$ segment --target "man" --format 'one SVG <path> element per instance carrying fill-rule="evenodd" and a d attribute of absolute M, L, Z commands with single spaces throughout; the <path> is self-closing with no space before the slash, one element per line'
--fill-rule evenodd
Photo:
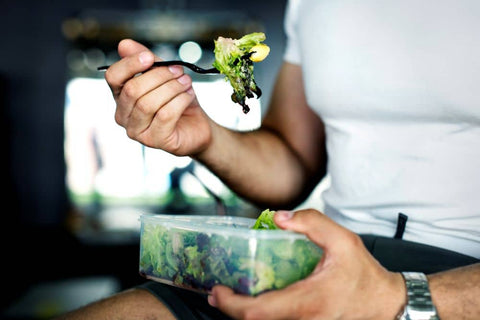
<path fill-rule="evenodd" d="M 234 294 L 228 287 L 216 286 L 207 301 L 187 291 L 156 284 L 130 290 L 71 313 L 70 317 L 148 319 L 183 317 L 258 319 L 480 319 L 480 198 L 475 194 L 480 188 L 480 96 L 479 65 L 480 4 L 474 0 L 376 1 L 300 1 L 289 1 L 286 23 L 288 39 L 284 63 L 279 71 L 269 108 L 259 129 L 251 132 L 235 132 L 217 125 L 202 111 L 188 76 L 178 66 L 149 69 L 157 57 L 139 43 L 126 39 L 119 44 L 120 61 L 111 66 L 105 75 L 117 104 L 115 119 L 132 139 L 179 156 L 189 155 L 207 166 L 238 194 L 262 207 L 292 208 L 301 203 L 327 173 L 332 185 L 324 192 L 325 214 L 312 209 L 295 212 L 279 210 L 274 221 L 282 228 L 303 233 L 324 249 L 325 255 L 311 276 L 284 289 L 252 297 Z M 398 271 L 418 272 L 402 274 Z"/>

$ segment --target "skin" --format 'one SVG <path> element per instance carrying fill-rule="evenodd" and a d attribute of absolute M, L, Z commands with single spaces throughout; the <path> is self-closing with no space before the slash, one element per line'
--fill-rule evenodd
<path fill-rule="evenodd" d="M 224 286 L 216 286 L 209 298 L 209 303 L 236 319 L 379 319 L 394 319 L 406 301 L 405 285 L 400 274 L 387 271 L 367 252 L 358 236 L 332 221 L 326 216 L 314 210 L 304 210 L 295 213 L 279 211 L 275 218 L 276 224 L 282 228 L 304 233 L 315 243 L 324 249 L 324 258 L 310 276 L 284 289 L 270 292 L 254 297 L 234 294 L 232 290 Z M 428 275 L 432 298 L 441 319 L 480 319 L 479 299 L 480 291 L 480 263 L 439 273 Z"/>
<path fill-rule="evenodd" d="M 130 289 L 104 299 L 97 301 L 86 306 L 59 316 L 54 320 L 83 320 L 88 319 L 109 320 L 113 319 L 118 320 L 175 320 L 175 318 L 165 306 L 160 303 L 158 299 L 145 290 L 137 289 Z"/>
<path fill-rule="evenodd" d="M 277 208 L 292 208 L 305 198 L 325 174 L 326 160 L 324 124 L 309 107 L 305 99 L 301 67 L 286 63 L 280 69 L 268 111 L 259 129 L 251 132 L 235 132 L 217 125 L 201 109 L 192 88 L 191 79 L 180 67 L 162 67 L 149 70 L 153 62 L 160 59 L 139 43 L 128 39 L 120 42 L 118 50 L 122 59 L 107 69 L 105 76 L 117 105 L 115 116 L 116 122 L 125 129 L 128 136 L 150 147 L 158 148 L 179 156 L 188 155 L 204 164 L 238 194 L 262 207 Z M 401 275 L 384 269 L 369 253 L 358 236 L 337 224 L 318 211 L 311 209 L 295 212 L 279 211 L 274 220 L 282 228 L 306 234 L 310 239 L 324 250 L 324 257 L 310 276 L 286 288 L 252 297 L 235 294 L 228 287 L 216 286 L 209 297 L 209 303 L 236 319 L 394 319 L 406 301 L 405 286 Z M 480 319 L 480 264 L 428 275 L 433 300 L 442 319 Z M 145 290 L 131 289 L 69 313 L 58 319 L 175 319 L 168 310 Z"/>
<path fill-rule="evenodd" d="M 253 132 L 236 132 L 225 129 L 211 120 L 200 107 L 191 86 L 191 78 L 179 67 L 170 68 L 162 67 L 150 70 L 137 77 L 133 76 L 150 68 L 156 57 L 142 45 L 131 40 L 122 40 L 119 45 L 118 51 L 122 59 L 107 70 L 105 76 L 117 105 L 115 116 L 116 122 L 125 129 L 128 136 L 149 147 L 158 148 L 179 156 L 189 155 L 206 165 L 237 192 L 258 205 L 269 205 L 277 207 L 291 207 L 303 200 L 323 176 L 326 162 L 323 123 L 306 104 L 300 68 L 289 64 L 282 67 L 270 110 L 267 114 L 261 128 Z M 289 108 L 295 108 L 295 112 L 287 116 Z M 300 128 L 297 123 L 304 124 Z"/>

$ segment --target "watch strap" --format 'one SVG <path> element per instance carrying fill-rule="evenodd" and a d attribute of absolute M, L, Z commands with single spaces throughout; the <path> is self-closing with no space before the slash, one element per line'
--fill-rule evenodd
<path fill-rule="evenodd" d="M 407 296 L 407 303 L 404 309 L 397 318 L 399 320 L 441 320 L 438 316 L 437 311 L 432 301 L 427 278 L 425 274 L 420 272 L 402 272 L 402 275 L 405 281 Z"/>

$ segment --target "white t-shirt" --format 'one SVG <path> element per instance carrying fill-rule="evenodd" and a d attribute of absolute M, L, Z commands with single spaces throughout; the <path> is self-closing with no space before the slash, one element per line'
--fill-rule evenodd
<path fill-rule="evenodd" d="M 323 194 L 326 214 L 355 232 L 394 236 L 398 212 L 409 216 L 404 239 L 434 245 L 480 258 L 480 0 L 344 0 L 292 0 L 288 3 L 285 24 L 287 36 L 286 61 L 302 65 L 308 103 L 321 117 L 326 124 L 327 147 L 329 158 L 328 169 L 331 185 Z"/>

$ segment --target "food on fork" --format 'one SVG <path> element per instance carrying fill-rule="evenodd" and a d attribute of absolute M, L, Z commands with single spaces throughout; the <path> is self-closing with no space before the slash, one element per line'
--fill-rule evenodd
<path fill-rule="evenodd" d="M 246 98 L 253 98 L 255 94 L 259 98 L 262 92 L 255 82 L 254 77 L 254 62 L 259 62 L 264 60 L 269 53 L 270 49 L 267 45 L 262 43 L 266 38 L 265 34 L 261 32 L 255 32 L 245 35 L 239 39 L 219 37 L 215 41 L 215 59 L 213 66 L 226 76 L 226 80 L 228 80 L 233 88 L 232 101 L 241 105 L 245 114 L 249 112 L 250 108 L 246 103 Z"/>

